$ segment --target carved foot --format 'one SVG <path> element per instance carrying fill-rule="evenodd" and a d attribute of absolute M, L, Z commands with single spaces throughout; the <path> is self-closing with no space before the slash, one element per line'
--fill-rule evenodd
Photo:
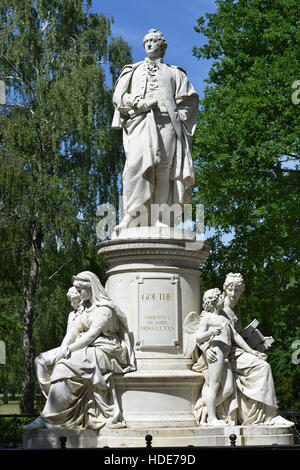
<path fill-rule="evenodd" d="M 109 422 L 107 423 L 107 427 L 111 429 L 115 429 L 126 428 L 127 426 L 125 422 L 123 421 L 119 421 L 115 423 Z"/>
<path fill-rule="evenodd" d="M 128 228 L 129 225 L 131 221 L 132 223 L 133 217 L 128 214 L 126 214 L 123 218 L 119 225 L 115 226 L 114 231 L 116 232 L 122 229 Z"/>
<path fill-rule="evenodd" d="M 35 420 L 30 423 L 26 425 L 24 425 L 24 430 L 33 430 L 42 428 L 46 428 L 47 427 L 44 420 L 39 416 L 39 417 L 35 419 Z"/>
<path fill-rule="evenodd" d="M 294 426 L 295 424 L 295 423 L 286 419 L 279 415 L 275 416 L 277 417 L 272 418 L 269 422 L 267 420 L 267 423 L 261 423 L 264 424 L 270 424 L 276 426 Z"/>
<path fill-rule="evenodd" d="M 159 228 L 169 228 L 169 225 L 162 222 L 158 220 L 155 222 L 155 226 Z"/>
<path fill-rule="evenodd" d="M 106 422 L 105 420 L 99 421 L 95 421 L 97 420 L 93 421 L 92 421 L 85 426 L 86 429 L 90 429 L 98 431 L 99 430 L 105 426 Z"/>

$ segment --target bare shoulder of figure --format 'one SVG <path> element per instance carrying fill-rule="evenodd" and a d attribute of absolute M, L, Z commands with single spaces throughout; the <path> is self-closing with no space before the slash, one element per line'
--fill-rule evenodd
<path fill-rule="evenodd" d="M 201 328 L 206 327 L 209 323 L 211 318 L 209 313 L 205 311 L 202 311 L 200 315 L 200 321 L 199 326 L 201 326 Z"/>

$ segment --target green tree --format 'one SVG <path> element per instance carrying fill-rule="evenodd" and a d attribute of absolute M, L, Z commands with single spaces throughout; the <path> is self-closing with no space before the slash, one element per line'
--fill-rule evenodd
<path fill-rule="evenodd" d="M 20 333 L 20 321 L 22 325 L 23 361 L 22 410 L 29 413 L 33 411 L 34 395 L 34 337 L 39 346 L 56 346 L 55 341 L 60 338 L 65 325 L 65 312 L 69 310 L 64 296 L 74 272 L 87 268 L 101 273 L 101 265 L 96 259 L 96 205 L 109 201 L 115 205 L 118 197 L 118 179 L 123 158 L 120 135 L 110 127 L 113 111 L 111 97 L 112 93 L 105 81 L 105 63 L 114 81 L 122 65 L 131 61 L 130 49 L 122 39 L 111 39 L 111 19 L 91 12 L 91 0 L 7 0 L 0 5 L 0 79 L 6 83 L 7 103 L 0 106 L 0 152 L 1 164 L 0 187 L 0 235 L 1 249 L 0 256 L 1 274 L 0 327 L 2 337 L 12 331 Z"/>
<path fill-rule="evenodd" d="M 299 1 L 293 0 L 217 0 L 215 12 L 199 18 L 195 30 L 206 37 L 206 43 L 201 47 L 194 47 L 194 55 L 198 58 L 205 58 L 213 61 L 209 74 L 199 116 L 199 122 L 194 141 L 194 157 L 196 176 L 195 202 L 205 204 L 206 227 L 214 230 L 214 235 L 211 239 L 212 252 L 203 270 L 204 288 L 215 285 L 221 287 L 227 272 L 236 271 L 243 273 L 246 283 L 246 292 L 239 306 L 245 323 L 256 316 L 261 322 L 261 330 L 267 335 L 273 335 L 276 341 L 269 353 L 279 395 L 280 404 L 283 408 L 300 406 L 295 390 L 291 391 L 289 401 L 283 391 L 282 381 L 292 384 L 298 367 L 291 360 L 291 344 L 300 334 L 297 296 L 299 292 L 299 145 L 300 109 L 298 94 L 300 38 L 299 27 Z"/>

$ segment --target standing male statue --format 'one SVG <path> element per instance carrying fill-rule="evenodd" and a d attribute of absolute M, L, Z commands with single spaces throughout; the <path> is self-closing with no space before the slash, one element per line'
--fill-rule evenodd
<path fill-rule="evenodd" d="M 123 218 L 117 228 L 126 228 L 135 225 L 134 220 L 145 207 L 150 214 L 151 204 L 168 205 L 168 207 L 176 203 L 181 204 L 191 203 L 191 189 L 194 182 L 194 176 L 191 151 L 192 137 L 196 127 L 198 112 L 198 96 L 188 79 L 184 70 L 179 67 L 165 64 L 163 59 L 167 46 L 167 42 L 160 31 L 152 29 L 145 35 L 143 42 L 147 56 L 144 61 L 127 65 L 123 68 L 116 84 L 113 100 L 115 111 L 112 127 L 116 129 L 123 129 L 123 141 L 126 159 L 123 175 Z M 158 219 L 152 220 L 151 225 L 162 226 L 162 222 Z"/>

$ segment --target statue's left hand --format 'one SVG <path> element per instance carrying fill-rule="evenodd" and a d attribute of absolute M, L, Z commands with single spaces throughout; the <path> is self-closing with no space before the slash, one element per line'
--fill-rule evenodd
<path fill-rule="evenodd" d="M 60 359 L 64 358 L 68 358 L 70 354 L 69 348 L 65 346 L 61 346 L 63 347 L 60 347 L 56 355 L 55 359 L 55 363 L 59 361 Z"/>
<path fill-rule="evenodd" d="M 267 360 L 267 355 L 258 351 L 254 350 L 252 350 L 252 354 L 265 361 Z"/>
<path fill-rule="evenodd" d="M 63 358 L 68 358 L 70 354 L 70 351 L 68 346 L 65 346 L 61 348 L 61 354 Z"/>

